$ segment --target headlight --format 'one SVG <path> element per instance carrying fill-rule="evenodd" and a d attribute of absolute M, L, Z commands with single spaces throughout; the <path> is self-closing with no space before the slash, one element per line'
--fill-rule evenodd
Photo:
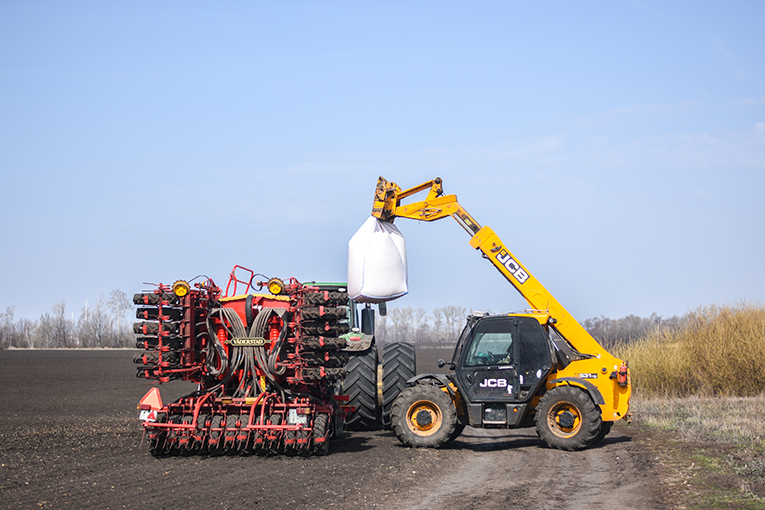
<path fill-rule="evenodd" d="M 172 285 L 172 289 L 175 295 L 179 297 L 183 297 L 189 293 L 190 288 L 189 284 L 185 281 L 179 280 Z"/>
<path fill-rule="evenodd" d="M 268 291 L 275 295 L 283 294 L 284 290 L 284 285 L 283 281 L 278 278 L 273 278 L 268 281 L 267 286 Z"/>

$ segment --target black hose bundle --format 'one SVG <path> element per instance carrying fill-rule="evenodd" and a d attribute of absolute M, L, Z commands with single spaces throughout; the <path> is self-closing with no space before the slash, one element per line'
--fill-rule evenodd
<path fill-rule="evenodd" d="M 229 362 L 228 357 L 223 346 L 214 331 L 212 324 L 212 319 L 217 316 L 222 323 L 222 327 L 226 329 L 231 337 L 231 331 L 227 325 L 225 319 L 228 314 L 229 309 L 221 308 L 216 308 L 210 311 L 207 320 L 207 329 L 209 333 L 209 340 L 206 351 L 206 361 L 208 373 L 212 376 L 218 376 L 225 372 L 228 368 Z M 216 355 L 220 362 L 220 368 L 218 368 L 215 359 Z M 241 325 L 241 321 L 237 316 L 237 319 Z"/>
<path fill-rule="evenodd" d="M 257 395 L 263 391 L 256 377 L 258 369 L 266 377 L 269 382 L 283 394 L 285 390 L 279 384 L 275 377 L 285 373 L 286 367 L 279 366 L 277 362 L 283 349 L 288 332 L 288 328 L 284 320 L 287 310 L 282 308 L 264 308 L 259 311 L 248 334 L 246 328 L 238 314 L 231 308 L 216 308 L 211 311 L 208 317 L 208 331 L 213 332 L 212 319 L 217 316 L 229 339 L 264 338 L 268 335 L 268 321 L 275 316 L 281 318 L 284 324 L 278 338 L 268 354 L 264 345 L 256 346 L 243 346 L 231 345 L 228 357 L 217 335 L 211 333 L 207 348 L 207 363 L 209 375 L 216 376 L 226 373 L 224 380 L 212 389 L 216 390 L 225 385 L 235 373 L 242 373 L 239 384 L 233 396 L 241 398 Z M 219 369 L 216 363 L 216 358 L 221 361 Z"/>
<path fill-rule="evenodd" d="M 288 333 L 288 327 L 284 318 L 288 310 L 281 308 L 262 308 L 253 322 L 250 332 L 250 337 L 260 337 L 265 338 L 268 333 L 268 323 L 272 317 L 276 316 L 282 319 L 283 325 L 279 336 L 271 348 L 271 352 L 267 353 L 264 346 L 254 347 L 255 358 L 259 367 L 269 381 L 282 393 L 285 391 L 278 382 L 275 377 L 277 375 L 282 375 L 286 372 L 286 367 L 278 365 L 277 361 L 281 355 Z"/>

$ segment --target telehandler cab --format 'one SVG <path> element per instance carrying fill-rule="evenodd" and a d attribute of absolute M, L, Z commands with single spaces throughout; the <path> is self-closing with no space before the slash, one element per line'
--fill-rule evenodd
<path fill-rule="evenodd" d="M 399 394 L 392 406 L 391 425 L 399 440 L 411 447 L 438 447 L 455 439 L 466 426 L 492 428 L 536 427 L 540 439 L 550 447 L 567 450 L 580 450 L 605 437 L 616 420 L 628 418 L 631 383 L 627 362 L 617 359 L 606 351 L 517 259 L 490 228 L 479 225 L 459 204 L 455 195 L 444 195 L 440 177 L 407 190 L 380 177 L 378 181 L 372 215 L 382 221 L 393 222 L 396 217 L 432 221 L 451 216 L 471 235 L 470 245 L 481 252 L 520 293 L 531 306 L 525 313 L 490 315 L 475 313 L 470 316 L 455 348 L 451 362 L 438 361 L 440 367 L 448 365 L 453 374 L 422 374 L 409 380 L 410 386 Z M 426 200 L 402 205 L 403 199 L 428 189 Z"/>

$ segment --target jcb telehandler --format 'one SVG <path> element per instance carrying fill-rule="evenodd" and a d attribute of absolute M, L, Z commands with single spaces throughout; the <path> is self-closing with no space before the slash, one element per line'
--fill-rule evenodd
<path fill-rule="evenodd" d="M 393 404 L 391 416 L 392 429 L 403 444 L 414 447 L 438 447 L 457 438 L 467 424 L 472 427 L 514 428 L 535 426 L 539 436 L 549 447 L 567 450 L 581 450 L 606 436 L 616 420 L 628 418 L 631 383 L 627 363 L 609 354 L 516 258 L 491 228 L 479 225 L 459 204 L 455 195 L 444 195 L 440 177 L 407 190 L 380 177 L 377 185 L 372 215 L 382 221 L 392 222 L 398 217 L 432 222 L 451 215 L 471 236 L 470 245 L 481 252 L 520 293 L 531 307 L 523 313 L 492 315 L 476 313 L 470 316 L 455 348 L 451 362 L 438 361 L 440 368 L 447 365 L 455 372 L 447 375 L 429 374 L 418 375 L 409 381 L 410 387 L 401 392 Z M 421 201 L 403 205 L 402 200 L 427 189 L 429 194 Z"/>

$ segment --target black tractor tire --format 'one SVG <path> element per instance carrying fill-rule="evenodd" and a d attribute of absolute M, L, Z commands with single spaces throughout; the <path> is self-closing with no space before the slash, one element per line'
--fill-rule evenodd
<path fill-rule="evenodd" d="M 317 415 L 314 421 L 312 436 L 312 443 L 311 452 L 315 455 L 322 456 L 327 454 L 329 450 L 329 434 L 330 436 L 329 425 L 330 420 L 328 414 L 324 413 Z"/>
<path fill-rule="evenodd" d="M 347 352 L 339 351 L 334 352 L 326 351 L 316 351 L 312 352 L 308 351 L 304 351 L 302 355 L 308 366 L 340 367 L 344 367 L 350 358 Z"/>
<path fill-rule="evenodd" d="M 328 321 L 308 321 L 301 324 L 303 333 L 308 336 L 316 336 L 337 337 L 349 332 L 349 326 L 347 323 Z"/>
<path fill-rule="evenodd" d="M 594 443 L 601 429 L 601 416 L 598 408 L 586 392 L 578 388 L 570 386 L 560 386 L 550 390 L 542 396 L 536 409 L 535 418 L 537 434 L 549 447 L 562 450 L 575 451 L 584 449 Z"/>
<path fill-rule="evenodd" d="M 165 322 L 161 323 L 157 322 L 137 322 L 133 324 L 133 332 L 138 335 L 155 335 L 161 332 L 168 332 L 172 334 L 178 333 L 179 327 L 177 323 Z"/>
<path fill-rule="evenodd" d="M 318 306 L 320 307 L 305 307 L 301 308 L 300 312 L 302 320 L 311 321 L 334 321 L 347 320 L 348 316 L 348 307 L 345 306 L 333 307 Z"/>
<path fill-rule="evenodd" d="M 316 381 L 325 380 L 330 383 L 344 378 L 346 374 L 346 368 L 339 368 L 319 367 L 317 368 L 306 368 L 302 370 L 303 378 L 307 381 Z"/>
<path fill-rule="evenodd" d="M 135 305 L 162 305 L 166 304 L 168 305 L 177 304 L 178 300 L 177 296 L 173 293 L 164 293 L 160 294 L 152 293 L 145 294 L 141 293 L 139 294 L 134 294 L 133 301 Z"/>
<path fill-rule="evenodd" d="M 138 308 L 136 311 L 136 318 L 146 320 L 157 320 L 161 317 L 165 320 L 174 321 L 178 321 L 182 319 L 183 313 L 183 309 L 178 309 L 166 307 L 163 307 L 161 313 L 158 308 Z"/>
<path fill-rule="evenodd" d="M 347 305 L 349 298 L 347 292 L 325 291 L 321 291 L 317 292 L 310 292 L 305 295 L 305 303 L 308 305 L 320 306 Z"/>
<path fill-rule="evenodd" d="M 601 424 L 600 430 L 596 438 L 595 442 L 598 442 L 604 439 L 609 433 L 614 423 L 613 421 L 602 421 Z"/>
<path fill-rule="evenodd" d="M 420 384 L 405 389 L 393 403 L 391 419 L 391 427 L 398 438 L 404 445 L 417 448 L 422 447 L 437 448 L 447 443 L 455 432 L 458 421 L 456 409 L 449 395 L 438 386 L 427 384 Z"/>
<path fill-rule="evenodd" d="M 407 381 L 416 375 L 416 354 L 414 344 L 405 342 L 396 342 L 382 345 L 382 424 L 385 429 L 391 429 L 391 411 L 393 403 L 400 393 L 408 387 Z"/>
<path fill-rule="evenodd" d="M 164 337 L 160 338 L 156 336 L 140 336 L 136 338 L 136 349 L 155 350 L 159 347 L 160 339 L 162 347 L 167 347 L 172 350 L 172 349 L 177 350 L 183 348 L 183 343 L 181 337 Z"/>
<path fill-rule="evenodd" d="M 462 433 L 463 432 L 466 425 L 458 421 L 455 427 L 455 431 L 454 432 L 447 441 L 447 443 L 450 443 L 457 439 Z"/>
<path fill-rule="evenodd" d="M 266 440 L 266 453 L 271 455 L 275 455 L 283 452 L 283 436 L 279 433 L 274 434 L 274 433 L 270 431 L 266 433 L 270 436 L 275 435 L 277 438 L 270 438 Z M 282 421 L 281 415 L 275 413 L 270 415 L 269 420 L 270 424 L 275 425 L 281 425 Z"/>
<path fill-rule="evenodd" d="M 303 337 L 301 340 L 302 346 L 307 349 L 330 351 L 334 351 L 345 348 L 347 344 L 346 340 L 341 337 L 327 337 L 320 336 L 316 337 Z"/>
<path fill-rule="evenodd" d="M 376 347 L 373 343 L 367 350 L 356 353 L 352 353 L 345 367 L 346 375 L 344 380 L 342 393 L 349 396 L 349 405 L 355 406 L 355 411 L 349 415 L 346 421 L 345 428 L 349 430 L 376 430 L 380 428 L 377 410 L 377 377 L 378 355 Z"/>

